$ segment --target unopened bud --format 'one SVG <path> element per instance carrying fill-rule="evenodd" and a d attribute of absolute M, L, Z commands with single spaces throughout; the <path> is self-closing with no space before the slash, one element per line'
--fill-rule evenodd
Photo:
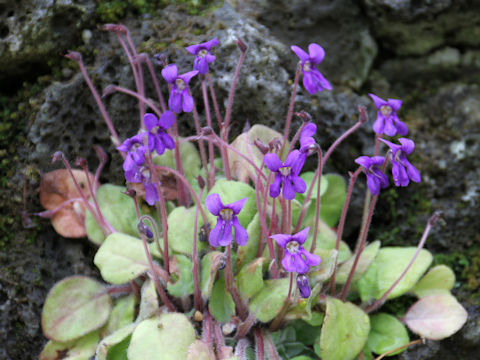
<path fill-rule="evenodd" d="M 202 189 L 206 186 L 204 185 L 206 185 L 205 180 L 201 175 L 198 175 L 197 180 L 198 184 L 201 190 Z"/>
<path fill-rule="evenodd" d="M 136 196 L 136 191 L 132 188 L 127 185 L 126 191 L 124 192 L 123 193 L 128 196 L 132 198 L 135 198 Z"/>
<path fill-rule="evenodd" d="M 254 144 L 261 152 L 264 155 L 269 152 L 269 146 L 265 144 L 258 138 L 254 140 Z"/>
<path fill-rule="evenodd" d="M 246 52 L 248 48 L 246 44 L 245 44 L 241 38 L 237 38 L 237 45 L 242 52 L 243 53 L 245 53 Z"/>
<path fill-rule="evenodd" d="M 210 228 L 210 224 L 208 223 L 205 224 L 201 226 L 198 234 L 198 238 L 200 242 L 206 242 L 208 239 L 209 232 Z"/>
<path fill-rule="evenodd" d="M 119 24 L 106 24 L 100 27 L 100 29 L 107 31 L 123 34 L 121 35 L 127 35 L 128 33 L 128 29 L 125 25 Z"/>
<path fill-rule="evenodd" d="M 213 134 L 213 129 L 210 127 L 209 126 L 201 128 L 201 134 L 205 136 L 207 136 Z"/>
<path fill-rule="evenodd" d="M 303 298 L 307 298 L 310 296 L 311 292 L 310 286 L 309 285 L 308 278 L 307 276 L 303 274 L 299 274 L 297 277 L 297 286 L 299 290 L 300 294 Z"/>
<path fill-rule="evenodd" d="M 101 163 L 106 163 L 108 159 L 108 156 L 106 152 L 104 151 L 102 147 L 98 145 L 94 145 L 93 148 L 95 152 Z"/>
<path fill-rule="evenodd" d="M 149 227 L 142 221 L 140 221 L 137 226 L 137 228 L 139 232 L 147 237 L 147 239 L 153 239 L 153 233 Z"/>
<path fill-rule="evenodd" d="M 80 62 L 82 61 L 82 57 L 80 53 L 75 51 L 68 50 L 64 57 L 75 61 Z"/>
<path fill-rule="evenodd" d="M 296 111 L 295 115 L 302 119 L 303 122 L 311 122 L 312 120 L 312 118 L 310 114 L 302 110 L 303 111 L 297 112 Z"/>
<path fill-rule="evenodd" d="M 158 53 L 153 55 L 153 63 L 159 66 L 166 66 L 167 64 L 167 56 L 163 53 Z"/>
<path fill-rule="evenodd" d="M 80 167 L 85 168 L 87 167 L 87 160 L 85 158 L 77 157 L 76 162 L 75 160 L 75 165 Z"/>
<path fill-rule="evenodd" d="M 63 152 L 59 151 L 58 151 L 54 153 L 52 157 L 52 163 L 53 163 L 64 158 L 64 156 Z"/>
<path fill-rule="evenodd" d="M 269 147 L 271 151 L 278 151 L 280 150 L 282 145 L 282 139 L 277 137 L 273 139 L 269 142 Z"/>
<path fill-rule="evenodd" d="M 359 116 L 359 122 L 364 123 L 368 120 L 368 117 L 365 106 L 360 106 L 362 105 L 358 106 Z"/>

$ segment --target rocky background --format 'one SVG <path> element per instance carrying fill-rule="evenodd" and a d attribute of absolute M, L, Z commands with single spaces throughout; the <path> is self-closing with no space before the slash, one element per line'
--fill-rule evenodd
<path fill-rule="evenodd" d="M 0 359 L 36 359 L 45 341 L 41 333 L 40 311 L 47 292 L 57 280 L 72 274 L 97 275 L 92 260 L 95 249 L 84 240 L 64 239 L 54 233 L 47 221 L 20 217 L 21 210 L 40 211 L 37 188 L 40 174 L 60 166 L 50 164 L 51 153 L 60 149 L 73 161 L 77 155 L 86 157 L 93 169 L 97 162 L 91 145 L 100 144 L 106 149 L 113 150 L 107 130 L 76 64 L 60 56 L 70 49 L 80 51 L 98 90 L 112 83 L 134 88 L 130 67 L 114 35 L 97 29 L 97 25 L 108 22 L 120 22 L 128 26 L 137 45 L 150 56 L 161 51 L 184 72 L 191 68 L 193 58 L 184 50 L 185 46 L 218 37 L 221 45 L 217 50 L 214 76 L 219 98 L 226 99 L 239 54 L 234 41 L 240 36 L 249 46 L 235 98 L 232 134 L 239 133 L 246 122 L 282 127 L 286 112 L 297 59 L 288 47 L 293 44 L 306 48 L 313 41 L 325 47 L 326 57 L 319 70 L 333 83 L 334 91 L 311 96 L 302 89 L 298 93 L 295 110 L 307 110 L 318 124 L 318 139 L 324 149 L 357 120 L 356 106 L 362 104 L 368 106 L 371 122 L 376 114 L 367 93 L 372 92 L 384 98 L 399 98 L 404 101 L 400 115 L 411 129 L 409 135 L 417 142 L 413 160 L 424 180 L 405 189 L 387 189 L 380 198 L 371 237 L 381 239 L 384 244 L 416 244 L 428 216 L 435 210 L 443 210 L 446 224 L 436 226 L 427 244 L 437 263 L 446 263 L 455 270 L 457 278 L 455 291 L 470 315 L 466 326 L 452 338 L 411 349 L 401 355 L 400 359 L 446 359 L 477 358 L 480 348 L 480 220 L 480 87 L 480 0 L 325 0 L 187 1 L 0 0 L 0 345 Z M 328 171 L 344 174 L 355 168 L 354 157 L 373 152 L 373 136 L 369 126 L 365 126 L 339 148 L 330 161 Z M 132 134 L 138 123 L 138 112 L 135 100 L 116 93 L 104 101 L 122 139 Z M 359 188 L 349 221 L 346 240 L 354 241 L 361 211 L 363 189 Z M 120 160 L 114 154 L 101 180 L 121 183 Z M 180 118 L 182 133 L 192 132 L 192 120 L 188 115 Z M 193 93 L 200 93 L 198 86 L 194 81 Z"/>

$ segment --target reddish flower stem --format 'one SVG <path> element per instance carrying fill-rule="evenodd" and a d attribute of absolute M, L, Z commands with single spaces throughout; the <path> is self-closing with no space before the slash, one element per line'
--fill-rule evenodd
<path fill-rule="evenodd" d="M 436 213 L 431 216 L 428 221 L 415 253 L 410 261 L 402 273 L 386 292 L 377 300 L 372 304 L 365 309 L 365 311 L 367 314 L 375 310 L 383 305 L 386 300 L 388 296 L 403 278 L 411 267 L 418 256 L 424 245 L 433 226 L 439 218 L 440 215 Z"/>
<path fill-rule="evenodd" d="M 202 311 L 203 305 L 201 294 L 199 276 L 199 262 L 197 250 L 198 228 L 198 218 L 199 208 L 201 208 L 201 204 L 197 204 L 195 211 L 194 233 L 192 254 L 193 266 L 194 295 L 194 306 L 197 311 Z M 201 198 L 201 192 L 200 195 Z"/>
<path fill-rule="evenodd" d="M 157 77 L 150 60 L 148 56 L 146 54 L 145 59 L 146 63 L 152 78 L 160 105 L 162 109 L 162 112 L 165 112 L 167 110 L 165 101 L 163 95 L 163 94 L 160 88 Z"/>
<path fill-rule="evenodd" d="M 265 360 L 264 351 L 264 345 L 263 336 L 260 328 L 256 327 L 254 332 L 255 336 L 256 344 L 256 360 Z"/>
<path fill-rule="evenodd" d="M 285 128 L 284 131 L 284 138 L 281 150 L 280 151 L 280 159 L 283 155 L 283 153 L 286 142 L 287 142 L 290 130 L 294 107 L 295 100 L 299 78 L 301 70 L 301 63 L 298 63 L 294 81 L 293 87 L 288 109 Z"/>
<path fill-rule="evenodd" d="M 210 183 L 211 180 L 209 176 L 208 177 L 209 172 L 210 174 L 208 165 L 206 152 L 204 143 L 202 139 L 199 139 L 199 146 L 200 154 L 202 165 L 205 170 L 205 174 L 207 174 L 207 178 L 206 179 L 207 183 L 207 187 L 209 190 L 211 186 Z M 194 103 L 193 109 L 192 113 L 194 120 L 196 131 L 199 136 L 201 132 L 200 122 L 195 102 Z M 188 93 L 190 94 L 190 90 L 191 89 L 187 88 Z M 213 149 L 213 144 L 209 143 Z"/>
<path fill-rule="evenodd" d="M 248 316 L 249 313 L 248 308 L 244 303 L 236 287 L 235 283 L 232 269 L 231 252 L 231 244 L 229 244 L 226 249 L 227 255 L 227 264 L 225 268 L 225 277 L 226 289 L 231 295 L 236 307 L 238 313 L 241 320 L 245 320 Z"/>
<path fill-rule="evenodd" d="M 353 190 L 354 185 L 358 176 L 362 170 L 360 166 L 354 173 L 349 172 L 350 178 L 349 185 L 346 197 L 342 211 L 339 223 L 337 230 L 337 233 L 335 249 L 339 252 L 340 241 L 342 237 L 343 233 L 344 226 Z M 333 294 L 335 289 L 335 279 L 337 267 L 337 257 L 333 268 L 333 272 L 330 281 L 330 293 Z"/>
<path fill-rule="evenodd" d="M 213 144 L 210 140 L 208 143 L 210 170 L 209 174 L 206 176 L 210 178 L 208 182 L 209 186 L 208 189 L 214 186 L 215 180 L 215 176 L 214 153 L 214 149 Z M 205 109 L 205 111 L 207 122 L 207 126 L 212 127 L 212 123 L 209 103 L 208 98 L 207 86 L 206 85 L 205 79 L 203 76 L 201 83 L 202 92 Z"/>
<path fill-rule="evenodd" d="M 273 342 L 269 333 L 265 330 L 264 331 L 264 338 L 265 346 L 268 358 L 268 359 L 273 360 L 280 360 L 278 353 Z"/>
<path fill-rule="evenodd" d="M 178 125 L 176 119 L 173 124 L 173 129 L 175 140 L 174 157 L 177 170 L 183 177 L 185 173 L 184 171 L 180 151 L 178 129 Z M 185 191 L 185 187 L 182 183 L 178 182 L 177 183 L 178 201 L 180 205 L 183 205 L 187 207 L 190 199 L 188 197 Z"/>
<path fill-rule="evenodd" d="M 223 121 L 221 115 L 213 86 L 213 83 L 209 72 L 207 76 L 207 77 L 209 85 L 210 94 L 214 108 L 215 113 L 219 127 L 220 131 L 222 128 Z"/>
<path fill-rule="evenodd" d="M 132 90 L 117 86 L 113 85 L 109 85 L 106 89 L 105 87 L 102 97 L 106 97 L 108 95 L 113 92 L 120 92 L 134 97 L 140 100 L 141 99 L 143 103 L 147 105 L 154 111 L 157 116 L 157 117 L 161 117 L 162 113 L 162 112 L 153 102 L 146 98 L 142 95 Z"/>

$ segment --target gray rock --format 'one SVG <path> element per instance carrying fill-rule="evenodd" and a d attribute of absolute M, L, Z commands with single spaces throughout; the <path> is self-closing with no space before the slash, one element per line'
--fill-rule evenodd
<path fill-rule="evenodd" d="M 1 70 L 0 79 L 28 72 L 38 66 L 46 68 L 45 64 L 49 58 L 66 50 L 76 39 L 83 24 L 90 20 L 95 10 L 95 2 L 90 0 L 73 1 L 69 0 L 42 0 L 28 1 L 0 0 L 0 66 Z"/>

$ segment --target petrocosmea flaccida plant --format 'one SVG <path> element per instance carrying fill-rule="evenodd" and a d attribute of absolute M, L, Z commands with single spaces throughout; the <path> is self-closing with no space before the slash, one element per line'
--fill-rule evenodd
<path fill-rule="evenodd" d="M 37 215 L 50 217 L 58 232 L 67 236 L 87 236 L 98 248 L 94 261 L 104 282 L 82 276 L 69 277 L 56 284 L 46 298 L 42 316 L 42 329 L 49 341 L 39 358 L 44 359 L 171 359 L 312 359 L 337 360 L 381 358 L 399 353 L 412 344 L 449 337 L 466 322 L 466 312 L 450 293 L 454 282 L 453 271 L 443 265 L 430 268 L 432 255 L 422 248 L 438 216 L 431 216 L 417 247 L 381 247 L 379 241 L 367 242 L 370 225 L 378 197 L 390 183 L 390 168 L 394 186 L 412 186 L 422 178 L 408 158 L 415 146 L 412 135 L 397 114 L 402 101 L 370 95 L 379 113 L 372 129 L 376 134 L 376 147 L 373 156 L 362 155 L 352 160 L 348 188 L 340 176 L 321 172 L 334 149 L 368 120 L 365 108 L 359 107 L 358 121 L 325 151 L 315 141 L 316 123 L 307 112 L 294 113 L 295 96 L 300 78 L 309 94 L 333 88 L 317 68 L 325 56 L 322 46 L 310 44 L 307 52 L 296 46 L 291 47 L 299 59 L 283 133 L 256 124 L 229 143 L 229 132 L 235 88 L 248 46 L 238 39 L 240 55 L 224 114 L 220 112 L 211 73 L 215 65 L 215 48 L 222 45 L 215 39 L 185 49 L 195 57 L 193 71 L 181 70 L 163 56 L 138 53 L 124 25 L 106 25 L 119 39 L 130 62 L 137 89 L 133 90 L 111 85 L 104 90 L 103 97 L 122 92 L 139 100 L 139 132 L 126 139 L 120 139 L 98 92 L 91 83 L 79 53 L 70 52 L 65 56 L 77 62 L 106 122 L 117 150 L 122 154 L 126 186 L 98 183 L 99 175 L 107 157 L 99 148 L 100 165 L 95 174 L 89 174 L 85 159 L 76 161 L 82 170 L 72 170 L 64 154 L 56 153 L 53 160 L 61 160 L 66 168 L 43 177 L 42 202 L 48 210 Z M 366 177 L 365 214 L 354 251 L 341 239 L 354 186 L 362 172 Z M 408 292 L 419 298 L 400 318 L 381 311 L 383 304 Z M 177 114 L 192 113 L 196 134 L 178 134 Z M 189 85 L 200 82 L 204 110 L 199 114 Z M 147 96 L 144 81 L 153 78 L 156 101 Z M 163 95 L 157 77 L 157 69 L 169 87 L 168 98 Z M 316 171 L 303 171 L 308 156 L 317 159 Z M 63 197 L 52 199 L 48 190 L 53 182 Z M 293 132 L 291 128 L 293 115 L 301 118 L 301 126 Z"/>

